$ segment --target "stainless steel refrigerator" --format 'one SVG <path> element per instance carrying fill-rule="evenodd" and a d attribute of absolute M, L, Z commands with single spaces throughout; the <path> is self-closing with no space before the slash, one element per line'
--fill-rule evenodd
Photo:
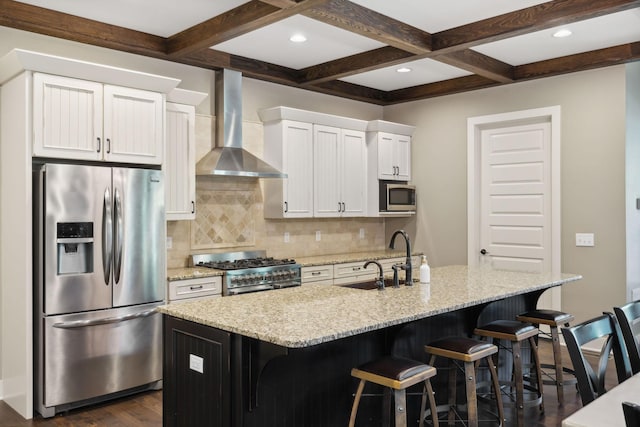
<path fill-rule="evenodd" d="M 161 315 L 154 310 L 164 300 L 166 275 L 165 262 L 165 243 L 166 237 L 163 177 L 161 170 L 45 163 L 34 165 L 34 314 L 36 410 L 47 418 L 61 411 L 139 390 L 160 387 L 162 375 L 162 350 Z"/>

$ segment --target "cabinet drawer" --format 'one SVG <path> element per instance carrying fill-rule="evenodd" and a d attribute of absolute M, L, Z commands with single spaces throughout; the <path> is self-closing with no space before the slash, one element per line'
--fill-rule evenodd
<path fill-rule="evenodd" d="M 365 262 L 355 262 L 351 263 L 334 264 L 334 281 L 343 278 L 347 277 L 352 278 L 355 276 L 361 276 L 365 279 L 369 277 L 374 277 L 378 274 L 377 268 L 373 268 L 376 266 L 371 265 L 366 270 L 363 266 Z"/>
<path fill-rule="evenodd" d="M 173 281 L 169 283 L 169 299 L 170 301 L 216 295 L 221 295 L 222 278 L 218 276 L 219 277 L 210 277 Z"/>
<path fill-rule="evenodd" d="M 305 267 L 301 267 L 301 273 L 302 283 L 313 282 L 323 280 L 331 280 L 334 276 L 333 265 L 331 264 L 329 265 L 325 265 Z"/>

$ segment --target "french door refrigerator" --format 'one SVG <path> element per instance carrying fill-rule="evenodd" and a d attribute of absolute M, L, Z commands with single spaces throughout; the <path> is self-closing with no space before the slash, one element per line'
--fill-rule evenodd
<path fill-rule="evenodd" d="M 163 176 L 161 170 L 45 163 L 34 165 L 34 317 L 36 410 L 44 417 L 50 417 L 61 411 L 140 390 L 161 387 L 162 371 L 162 354 L 161 315 L 154 310 L 163 303 L 166 277 L 165 262 L 165 224 Z"/>

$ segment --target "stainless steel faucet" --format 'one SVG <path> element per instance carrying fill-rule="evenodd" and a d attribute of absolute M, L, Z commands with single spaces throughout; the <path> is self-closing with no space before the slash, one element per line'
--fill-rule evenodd
<path fill-rule="evenodd" d="M 369 260 L 364 264 L 363 268 L 367 268 L 370 264 L 374 264 L 378 267 L 379 271 L 379 275 L 376 279 L 376 285 L 379 291 L 380 290 L 384 290 L 384 273 L 382 265 L 377 261 L 373 260 Z"/>
<path fill-rule="evenodd" d="M 394 245 L 396 236 L 400 234 L 404 237 L 406 244 L 406 257 L 405 264 L 396 264 L 397 268 L 402 268 L 405 272 L 405 285 L 410 286 L 412 285 L 412 270 L 411 253 L 411 249 L 410 240 L 408 234 L 403 230 L 398 230 L 393 233 L 390 241 L 389 248 L 391 249 L 395 249 Z M 394 269 L 394 286 L 398 285 L 397 284 L 397 269 Z"/>

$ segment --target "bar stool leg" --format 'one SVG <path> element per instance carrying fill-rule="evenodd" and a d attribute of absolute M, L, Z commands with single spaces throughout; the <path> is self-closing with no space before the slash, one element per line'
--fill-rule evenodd
<path fill-rule="evenodd" d="M 400 390 L 394 390 L 395 420 L 395 426 L 407 426 L 406 409 L 406 394 L 404 389 Z"/>
<path fill-rule="evenodd" d="M 437 408 L 434 395 L 433 389 L 430 381 L 426 380 L 424 383 L 423 395 L 422 396 L 420 414 L 419 427 L 424 427 L 424 423 L 426 404 L 426 399 L 429 398 L 430 409 L 434 423 L 434 427 L 440 427 L 437 418 Z"/>
<path fill-rule="evenodd" d="M 448 363 L 449 367 L 449 388 L 448 401 L 449 405 L 448 418 L 448 426 L 454 426 L 455 422 L 455 412 L 457 389 L 457 380 L 456 369 L 455 363 L 450 359 Z"/>
<path fill-rule="evenodd" d="M 358 386 L 354 399 L 354 403 L 352 409 L 349 423 L 349 427 L 354 427 L 355 425 L 355 421 L 358 408 L 359 404 L 361 398 L 365 383 L 365 382 L 366 381 L 361 379 Z"/>
<path fill-rule="evenodd" d="M 543 395 L 543 381 L 540 361 L 537 346 L 534 337 L 530 337 L 529 340 L 534 359 L 534 363 L 535 367 L 537 382 L 537 394 L 540 399 Z M 542 413 L 544 413 L 544 402 L 541 398 L 541 402 L 539 407 Z"/>
<path fill-rule="evenodd" d="M 558 327 L 552 326 L 550 327 L 552 338 L 552 348 L 554 357 L 554 361 L 556 376 L 556 384 L 558 401 L 560 406 L 564 406 L 564 389 L 563 370 L 561 356 L 561 350 L 558 331 Z M 568 327 L 569 323 L 564 326 Z"/>
<path fill-rule="evenodd" d="M 475 364 L 472 362 L 464 362 L 465 373 L 466 393 L 467 403 L 468 421 L 469 427 L 478 427 L 478 413 L 476 389 L 475 370 Z"/>
<path fill-rule="evenodd" d="M 391 389 L 385 387 L 383 391 L 383 414 L 382 418 L 383 426 L 391 426 Z"/>
<path fill-rule="evenodd" d="M 504 408 L 501 395 L 501 391 L 497 371 L 496 366 L 493 362 L 495 361 L 490 356 L 487 360 L 489 367 L 490 373 L 492 380 L 494 391 L 496 398 L 498 409 L 498 414 L 500 421 L 500 426 L 503 426 L 505 421 Z"/>
<path fill-rule="evenodd" d="M 513 362 L 514 366 L 513 375 L 515 380 L 516 390 L 516 400 L 517 422 L 518 427 L 524 427 L 524 394 L 523 373 L 521 354 L 521 347 L 519 342 L 513 340 L 512 344 L 513 352 Z"/>

